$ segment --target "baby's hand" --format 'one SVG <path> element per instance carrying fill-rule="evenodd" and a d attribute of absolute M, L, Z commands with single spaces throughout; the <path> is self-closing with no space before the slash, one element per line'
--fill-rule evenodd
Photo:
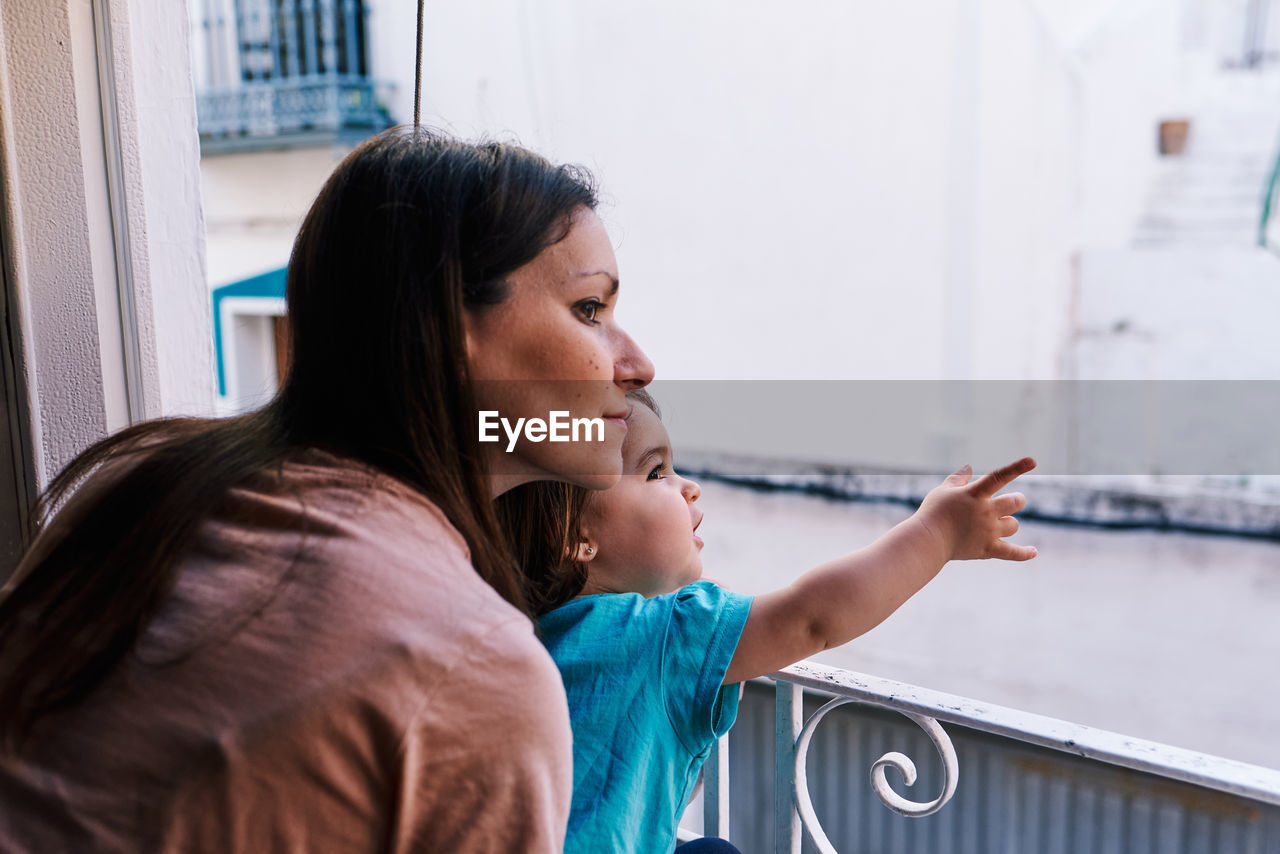
<path fill-rule="evenodd" d="M 953 560 L 996 558 L 1021 561 L 1033 558 L 1037 553 L 1035 547 L 1014 545 L 1003 540 L 1016 533 L 1019 527 L 1018 521 L 1011 515 L 1025 508 L 1026 500 L 1022 493 L 994 494 L 1019 476 L 1036 467 L 1034 460 L 1027 457 L 970 482 L 972 470 L 968 464 L 948 477 L 927 495 L 915 516 L 941 544 L 945 553 Z"/>

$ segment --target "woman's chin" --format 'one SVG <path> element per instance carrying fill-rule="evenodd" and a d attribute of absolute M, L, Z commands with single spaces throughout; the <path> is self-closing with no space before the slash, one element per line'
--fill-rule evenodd
<path fill-rule="evenodd" d="M 581 444 L 564 446 L 556 455 L 549 454 L 535 462 L 548 478 L 565 482 L 591 490 L 602 490 L 610 488 L 618 483 L 622 474 L 621 441 L 613 441 L 595 445 L 585 446 Z"/>
<path fill-rule="evenodd" d="M 616 485 L 622 477 L 621 442 L 609 442 L 585 448 L 582 444 L 557 446 L 538 445 L 524 446 L 532 452 L 522 453 L 519 447 L 514 454 L 490 452 L 489 463 L 490 474 L 517 484 L 538 481 L 554 481 L 567 483 L 593 490 L 604 490 Z"/>

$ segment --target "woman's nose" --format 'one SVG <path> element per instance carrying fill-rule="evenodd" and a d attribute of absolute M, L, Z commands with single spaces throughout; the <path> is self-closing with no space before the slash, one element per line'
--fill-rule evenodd
<path fill-rule="evenodd" d="M 627 333 L 618 329 L 618 350 L 615 362 L 614 382 L 628 389 L 637 389 L 649 384 L 654 378 L 654 366 L 647 356 Z"/>

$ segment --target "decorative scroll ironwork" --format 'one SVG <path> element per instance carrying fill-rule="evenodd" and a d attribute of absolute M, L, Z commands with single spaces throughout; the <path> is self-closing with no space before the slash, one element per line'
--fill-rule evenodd
<path fill-rule="evenodd" d="M 917 768 L 910 758 L 900 752 L 888 752 L 873 764 L 871 774 L 872 786 L 880 800 L 891 810 L 908 817 L 921 817 L 933 814 L 943 807 L 954 795 L 958 783 L 959 771 L 958 759 L 950 737 L 934 718 L 900 710 L 896 710 L 921 727 L 935 745 L 943 762 L 944 778 L 943 790 L 937 798 L 927 802 L 914 802 L 899 795 L 888 783 L 885 768 L 894 767 L 901 773 L 907 786 L 913 786 L 917 777 Z M 809 718 L 796 741 L 793 782 L 796 807 L 802 825 L 822 854 L 836 854 L 822 827 L 813 808 L 807 781 L 807 757 L 813 733 L 826 714 L 839 706 L 862 701 L 838 697 L 825 704 Z"/>
<path fill-rule="evenodd" d="M 316 79 L 299 78 L 250 84 L 228 90 L 201 92 L 197 98 L 201 134 L 207 136 L 249 135 L 260 136 L 311 130 L 336 130 L 359 127 L 379 129 L 386 125 L 386 119 L 377 105 L 372 83 L 366 80 L 323 77 Z"/>
<path fill-rule="evenodd" d="M 944 764 L 942 794 L 931 802 L 915 803 L 890 790 L 885 769 L 898 768 L 910 786 L 916 779 L 914 763 L 901 753 L 887 753 L 872 765 L 872 785 L 889 808 L 904 815 L 926 815 L 937 811 L 953 797 L 958 781 L 958 762 L 950 738 L 942 728 L 943 723 L 1119 768 L 1243 800 L 1245 810 L 1252 803 L 1280 806 L 1280 771 L 1093 728 L 907 684 L 805 661 L 773 674 L 775 694 L 775 837 L 773 850 L 781 854 L 801 854 L 805 829 L 818 850 L 828 854 L 835 851 L 815 815 L 808 784 L 807 754 L 813 734 L 821 720 L 836 707 L 851 702 L 897 712 L 914 721 L 931 738 Z M 708 803 L 704 796 L 704 826 L 724 836 L 728 828 L 726 793 Z M 834 698 L 804 722 L 802 698 L 805 688 Z M 714 746 L 713 763 L 728 751 L 723 738 Z M 697 837 L 685 831 L 680 841 Z"/>

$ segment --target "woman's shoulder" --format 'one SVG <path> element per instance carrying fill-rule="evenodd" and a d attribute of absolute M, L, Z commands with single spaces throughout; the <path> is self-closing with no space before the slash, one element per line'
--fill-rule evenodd
<path fill-rule="evenodd" d="M 218 511 L 202 525 L 168 602 L 151 627 L 147 638 L 156 658 L 163 661 L 232 634 L 275 631 L 310 642 L 398 654 L 435 647 L 445 658 L 462 650 L 476 637 L 507 621 L 529 623 L 473 570 L 465 541 L 436 505 L 416 490 L 368 465 L 318 451 L 308 451 L 285 462 L 267 476 L 233 489 Z"/>
<path fill-rule="evenodd" d="M 469 563 L 470 556 L 466 541 L 441 510 L 429 497 L 403 481 L 367 463 L 318 449 L 305 449 L 296 454 L 280 468 L 281 492 L 294 494 L 318 523 L 327 523 L 365 540 L 377 540 L 369 545 L 392 548 L 407 541 L 413 545 L 431 544 L 445 546 Z"/>
<path fill-rule="evenodd" d="M 241 495 L 246 502 L 276 502 L 294 517 L 300 536 L 298 559 L 307 565 L 312 576 L 392 608 L 402 601 L 418 607 L 423 599 L 452 601 L 456 607 L 470 608 L 474 618 L 504 602 L 472 567 L 467 542 L 434 501 L 408 484 L 368 464 L 317 450 L 309 450 L 298 455 L 281 467 L 279 488 L 268 495 Z"/>

